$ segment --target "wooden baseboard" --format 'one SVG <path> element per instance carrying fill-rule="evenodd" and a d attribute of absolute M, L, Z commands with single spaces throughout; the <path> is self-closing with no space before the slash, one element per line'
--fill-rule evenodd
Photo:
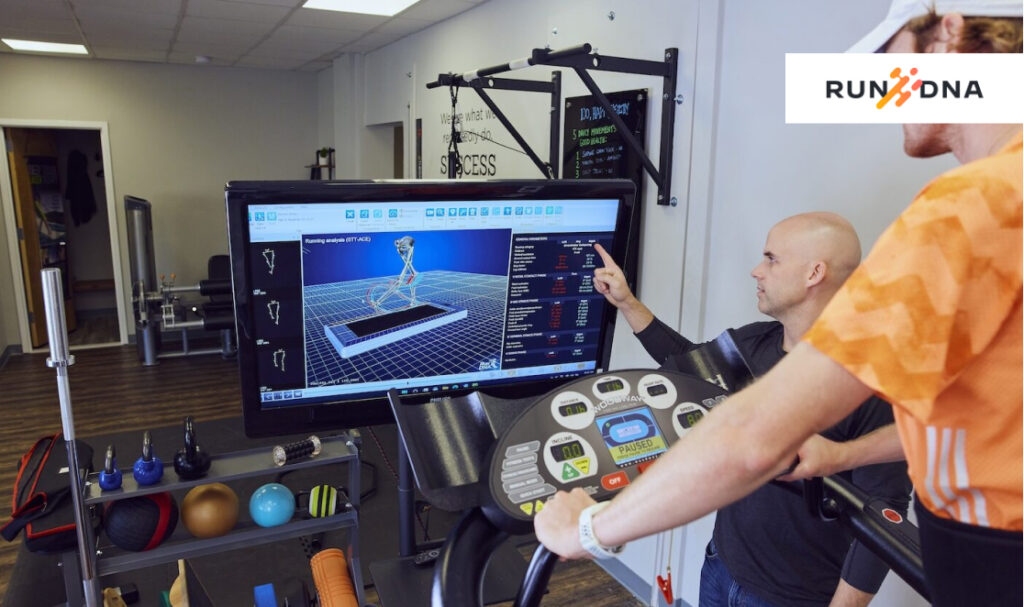
<path fill-rule="evenodd" d="M 20 344 L 14 344 L 6 347 L 0 354 L 0 370 L 4 367 L 9 358 L 14 355 L 20 354 L 23 352 L 22 348 Z"/>

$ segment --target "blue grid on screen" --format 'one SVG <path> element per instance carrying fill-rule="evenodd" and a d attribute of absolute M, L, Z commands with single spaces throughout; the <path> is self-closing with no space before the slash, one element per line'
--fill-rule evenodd
<path fill-rule="evenodd" d="M 500 358 L 507 284 L 507 276 L 441 271 L 420 272 L 421 279 L 416 291 L 418 302 L 454 305 L 467 309 L 467 318 L 343 359 L 325 335 L 324 326 L 367 316 L 374 312 L 366 301 L 367 290 L 389 278 L 376 278 L 308 286 L 304 290 L 307 386 L 324 386 L 339 383 L 364 382 L 452 374 L 478 371 L 482 363 Z M 396 309 L 406 302 L 403 298 L 393 296 L 383 304 L 387 309 Z"/>

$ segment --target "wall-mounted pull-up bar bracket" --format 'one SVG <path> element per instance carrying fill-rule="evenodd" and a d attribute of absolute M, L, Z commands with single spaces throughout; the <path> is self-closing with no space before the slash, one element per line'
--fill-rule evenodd
<path fill-rule="evenodd" d="M 557 177 L 561 99 L 559 72 L 554 72 L 550 90 L 548 83 L 491 78 L 492 75 L 536 65 L 546 65 L 572 68 L 616 127 L 631 151 L 639 156 L 645 169 L 658 187 L 657 202 L 661 206 L 671 204 L 671 183 L 678 62 L 678 48 L 665 49 L 663 61 L 656 61 L 598 55 L 589 43 L 578 46 L 556 51 L 548 49 L 534 49 L 529 57 L 457 75 L 447 74 L 439 75 L 438 80 L 427 85 L 428 89 L 444 86 L 470 86 L 477 92 L 528 155 L 547 177 Z M 663 78 L 659 168 L 655 167 L 650 158 L 590 75 L 589 70 L 656 76 Z M 485 88 L 539 92 L 552 93 L 550 162 L 547 169 L 485 92 Z"/>

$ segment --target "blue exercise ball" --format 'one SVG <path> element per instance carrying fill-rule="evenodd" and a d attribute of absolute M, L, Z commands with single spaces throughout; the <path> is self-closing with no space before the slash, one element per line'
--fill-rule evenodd
<path fill-rule="evenodd" d="M 268 483 L 257 489 L 250 498 L 249 507 L 252 520 L 262 527 L 272 527 L 287 523 L 292 517 L 295 510 L 295 498 L 289 489 L 280 483 Z"/>

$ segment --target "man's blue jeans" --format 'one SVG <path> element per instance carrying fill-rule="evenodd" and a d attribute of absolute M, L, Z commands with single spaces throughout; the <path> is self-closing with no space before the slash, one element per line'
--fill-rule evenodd
<path fill-rule="evenodd" d="M 731 575 L 718 556 L 713 540 L 707 546 L 705 554 L 705 560 L 702 568 L 699 595 L 699 607 L 775 607 L 773 604 L 751 593 L 740 586 Z"/>

